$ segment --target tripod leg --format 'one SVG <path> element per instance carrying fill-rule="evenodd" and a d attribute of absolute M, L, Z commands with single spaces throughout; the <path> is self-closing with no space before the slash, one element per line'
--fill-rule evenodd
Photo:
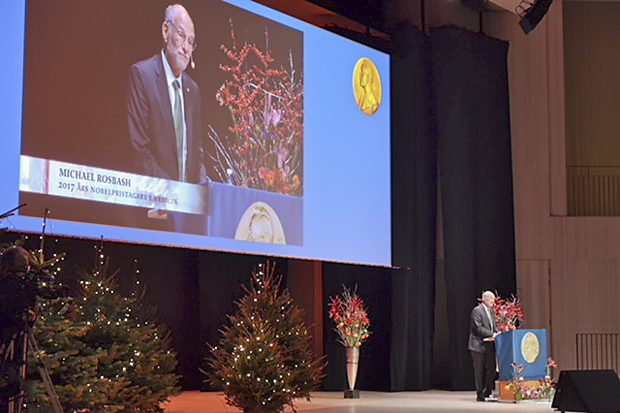
<path fill-rule="evenodd" d="M 14 344 L 15 336 L 11 336 L 10 339 L 5 342 L 2 346 L 0 352 L 2 358 L 2 362 L 9 359 L 12 359 L 13 355 Z"/>
<path fill-rule="evenodd" d="M 18 350 L 21 354 L 20 355 L 21 364 L 19 368 L 19 377 L 24 381 L 26 377 L 27 353 L 27 349 L 28 341 L 26 333 L 20 333 L 14 341 L 13 355 L 16 359 Z M 25 394 L 21 389 L 19 395 L 9 402 L 9 413 L 21 413 L 22 411 Z M 15 348 L 15 343 L 21 342 L 21 346 L 19 348 Z"/>
<path fill-rule="evenodd" d="M 14 335 L 10 337 L 10 339 L 5 342 L 2 347 L 0 364 L 4 365 L 4 363 L 13 363 L 14 359 L 15 349 L 15 344 L 16 336 Z M 9 396 L 0 400 L 0 413 L 13 413 L 14 407 L 13 402 Z M 10 380 L 9 377 L 5 377 L 7 381 Z"/>
<path fill-rule="evenodd" d="M 40 375 L 46 387 L 48 395 L 52 404 L 55 413 L 63 413 L 62 407 L 60 403 L 59 399 L 52 382 L 47 369 L 42 361 L 39 356 L 39 348 L 37 343 L 32 333 L 29 331 L 27 338 L 28 343 L 30 344 L 30 348 L 32 352 Z"/>

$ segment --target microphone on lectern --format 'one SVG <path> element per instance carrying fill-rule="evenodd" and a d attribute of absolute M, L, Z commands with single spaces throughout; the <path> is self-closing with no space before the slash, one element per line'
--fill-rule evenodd
<path fill-rule="evenodd" d="M 190 62 L 192 69 L 195 69 L 196 65 L 193 59 L 193 55 L 190 55 Z"/>

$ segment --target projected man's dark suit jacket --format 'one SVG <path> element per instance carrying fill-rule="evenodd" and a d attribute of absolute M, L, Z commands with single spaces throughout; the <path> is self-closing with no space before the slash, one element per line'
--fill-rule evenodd
<path fill-rule="evenodd" d="M 138 165 L 142 174 L 165 179 L 179 180 L 178 155 L 171 106 L 161 52 L 151 58 L 134 64 L 130 69 L 127 102 L 129 131 L 132 144 L 136 151 Z M 201 179 L 200 173 L 201 147 L 201 100 L 199 86 L 183 71 L 182 83 L 185 111 L 185 119 L 187 131 L 187 182 L 199 183 Z"/>

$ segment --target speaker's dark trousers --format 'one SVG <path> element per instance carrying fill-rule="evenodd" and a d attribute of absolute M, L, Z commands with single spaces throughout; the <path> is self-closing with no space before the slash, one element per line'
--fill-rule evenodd
<path fill-rule="evenodd" d="M 496 362 L 495 347 L 494 343 L 485 343 L 485 353 L 470 350 L 472 356 L 473 362 L 476 389 L 478 398 L 489 396 L 494 388 L 496 371 Z"/>

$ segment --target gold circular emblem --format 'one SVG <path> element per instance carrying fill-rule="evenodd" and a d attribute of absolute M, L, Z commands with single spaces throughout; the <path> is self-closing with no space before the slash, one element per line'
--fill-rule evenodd
<path fill-rule="evenodd" d="M 373 115 L 378 109 L 381 103 L 382 93 L 381 79 L 377 68 L 373 62 L 369 59 L 364 57 L 359 60 L 356 64 L 353 73 L 353 90 L 356 101 L 360 109 L 367 115 Z"/>
<path fill-rule="evenodd" d="M 240 240 L 277 244 L 286 244 L 286 240 L 283 227 L 277 214 L 271 206 L 264 202 L 255 202 L 247 208 L 240 220 L 236 230 L 235 239 Z"/>
<path fill-rule="evenodd" d="M 523 337 L 521 343 L 521 349 L 522 355 L 525 361 L 531 364 L 537 359 L 540 353 L 540 344 L 538 339 L 536 335 L 531 332 L 527 332 Z"/>

